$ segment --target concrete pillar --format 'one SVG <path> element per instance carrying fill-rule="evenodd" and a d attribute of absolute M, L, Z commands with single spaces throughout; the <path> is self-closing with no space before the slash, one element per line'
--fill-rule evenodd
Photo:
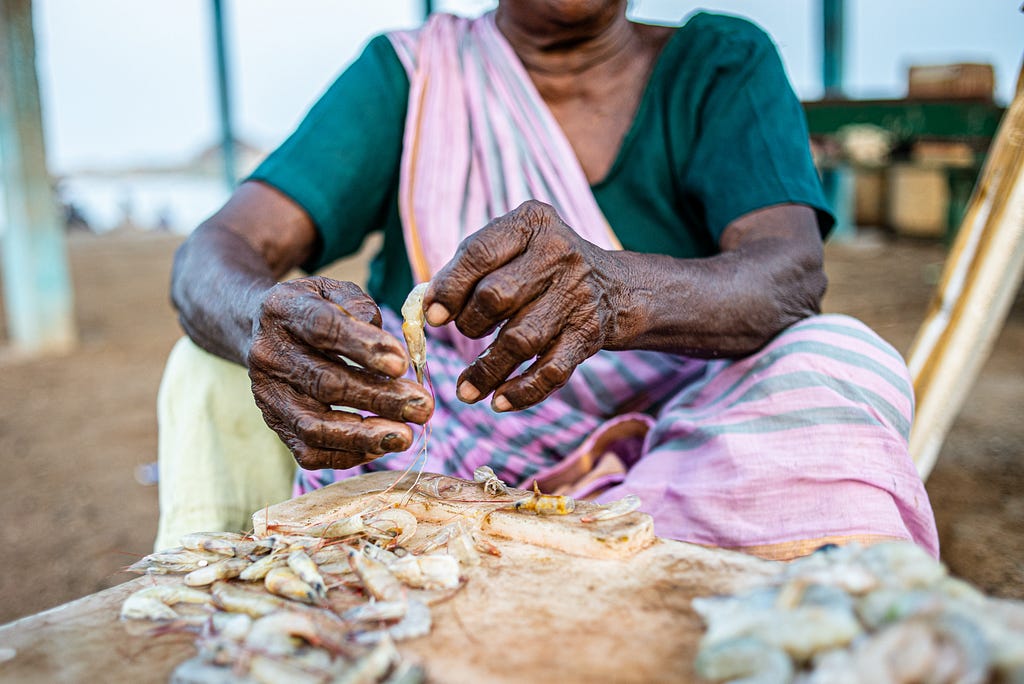
<path fill-rule="evenodd" d="M 19 352 L 38 353 L 66 350 L 73 346 L 76 338 L 73 313 L 72 292 L 68 268 L 64 232 L 46 163 L 38 84 L 36 72 L 31 0 L 0 0 L 0 181 L 6 201 L 6 226 L 2 238 L 2 270 L 9 341 Z"/>

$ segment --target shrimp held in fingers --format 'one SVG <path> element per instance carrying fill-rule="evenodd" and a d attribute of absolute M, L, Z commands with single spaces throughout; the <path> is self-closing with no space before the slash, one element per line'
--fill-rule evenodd
<path fill-rule="evenodd" d="M 403 320 L 402 329 L 412 363 L 416 374 L 417 382 L 423 383 L 426 360 L 425 321 L 423 306 L 423 298 L 430 283 L 420 283 L 410 292 L 401 309 Z"/>

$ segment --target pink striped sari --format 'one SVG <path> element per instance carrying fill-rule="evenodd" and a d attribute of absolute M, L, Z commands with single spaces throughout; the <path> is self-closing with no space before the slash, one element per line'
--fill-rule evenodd
<path fill-rule="evenodd" d="M 736 361 L 708 361 L 654 352 L 600 352 L 581 365 L 562 389 L 537 407 L 498 415 L 484 402 L 468 406 L 454 399 L 456 377 L 487 342 L 468 340 L 452 328 L 429 331 L 428 358 L 437 398 L 426 470 L 470 478 L 478 465 L 490 464 L 501 478 L 524 486 L 538 479 L 543 489 L 608 500 L 638 493 L 660 536 L 741 550 L 781 560 L 803 555 L 824 544 L 896 538 L 914 540 L 937 556 L 938 540 L 928 497 L 906 450 L 914 400 L 905 364 L 897 352 L 863 324 L 844 316 L 815 316 L 789 328 L 758 353 Z M 548 202 L 585 238 L 607 249 L 618 248 L 569 144 L 489 14 L 474 21 L 436 14 L 421 30 L 390 35 L 410 78 L 410 98 L 400 184 L 400 205 L 413 275 L 422 282 L 449 260 L 462 238 L 531 197 Z M 394 454 L 349 471 L 299 471 L 298 493 L 369 470 L 405 468 L 415 454 Z M 385 308 L 384 328 L 398 335 L 400 320 Z"/>

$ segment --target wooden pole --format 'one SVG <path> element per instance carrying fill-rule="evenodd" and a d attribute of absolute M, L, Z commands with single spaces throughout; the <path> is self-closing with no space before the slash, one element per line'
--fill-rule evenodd
<path fill-rule="evenodd" d="M 910 439 L 910 452 L 923 479 L 928 477 L 946 435 L 963 404 L 1000 331 L 1024 277 L 1024 92 L 1019 91 L 1005 113 L 943 271 L 942 278 L 909 354 L 908 361 L 917 398 L 916 416 Z"/>
<path fill-rule="evenodd" d="M 40 102 L 36 70 L 31 0 L 0 0 L 0 177 L 6 202 L 6 225 L 3 235 L 3 275 L 5 304 L 10 342 L 19 352 L 34 353 L 68 350 L 75 343 L 72 297 L 63 228 L 58 218 L 57 205 L 46 164 Z"/>
<path fill-rule="evenodd" d="M 227 43 L 223 0 L 212 0 L 211 7 L 213 19 L 214 47 L 216 59 L 216 76 L 222 157 L 224 178 L 229 192 L 233 192 L 237 183 L 237 174 L 235 148 L 235 136 L 233 130 Z"/>

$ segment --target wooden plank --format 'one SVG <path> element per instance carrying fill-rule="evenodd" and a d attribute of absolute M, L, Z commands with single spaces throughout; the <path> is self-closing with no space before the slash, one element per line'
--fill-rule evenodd
<path fill-rule="evenodd" d="M 693 597 L 738 590 L 776 570 L 779 564 L 736 553 L 650 537 L 640 549 L 616 547 L 616 553 L 597 558 L 586 555 L 596 547 L 579 543 L 579 515 L 547 519 L 541 528 L 493 525 L 488 531 L 534 538 L 540 528 L 552 546 L 538 546 L 502 536 L 490 537 L 503 553 L 500 557 L 485 555 L 480 566 L 465 569 L 465 586 L 448 600 L 433 606 L 433 627 L 430 635 L 398 644 L 403 654 L 426 665 L 431 682 L 601 681 L 642 682 L 693 681 L 692 664 L 703 627 L 689 605 Z M 59 608 L 0 627 L 0 648 L 14 648 L 16 657 L 0 665 L 0 679 L 15 681 L 165 681 L 175 666 L 193 654 L 191 635 L 169 634 L 156 637 L 134 634 L 140 626 L 118 621 L 118 607 L 128 593 L 153 579 L 143 578 Z M 382 496 L 395 475 L 384 473 L 354 478 L 257 513 L 265 524 L 303 524 L 388 503 L 404 494 L 397 488 Z M 433 506 L 410 502 L 406 509 L 422 514 L 415 539 L 426 539 L 459 514 L 483 523 L 497 512 L 494 504 L 467 501 L 471 489 L 480 497 L 480 486 L 439 476 L 428 484 L 448 499 Z M 643 531 L 645 514 L 635 513 L 615 529 Z M 561 536 L 577 554 L 554 548 Z M 539 522 L 535 515 L 503 512 Z M 593 510 L 594 505 L 581 502 L 581 510 Z M 158 582 L 173 582 L 181 578 L 159 578 Z M 586 534 L 603 534 L 588 527 Z"/>
<path fill-rule="evenodd" d="M 1018 92 L 1006 113 L 946 264 L 938 287 L 907 359 L 917 398 L 916 416 L 910 439 L 910 453 L 922 478 L 926 478 L 933 467 L 942 444 L 995 341 L 1024 278 L 1024 94 Z"/>
<path fill-rule="evenodd" d="M 141 629 L 131 629 L 119 620 L 120 605 L 131 592 L 153 584 L 180 582 L 180 578 L 157 578 L 143 577 L 0 627 L 0 651 L 8 656 L 0 664 L 0 682 L 88 682 L 131 683 L 166 682 L 178 663 L 195 655 L 194 635 L 189 633 L 170 633 L 154 638 L 147 634 L 150 624 Z"/>

